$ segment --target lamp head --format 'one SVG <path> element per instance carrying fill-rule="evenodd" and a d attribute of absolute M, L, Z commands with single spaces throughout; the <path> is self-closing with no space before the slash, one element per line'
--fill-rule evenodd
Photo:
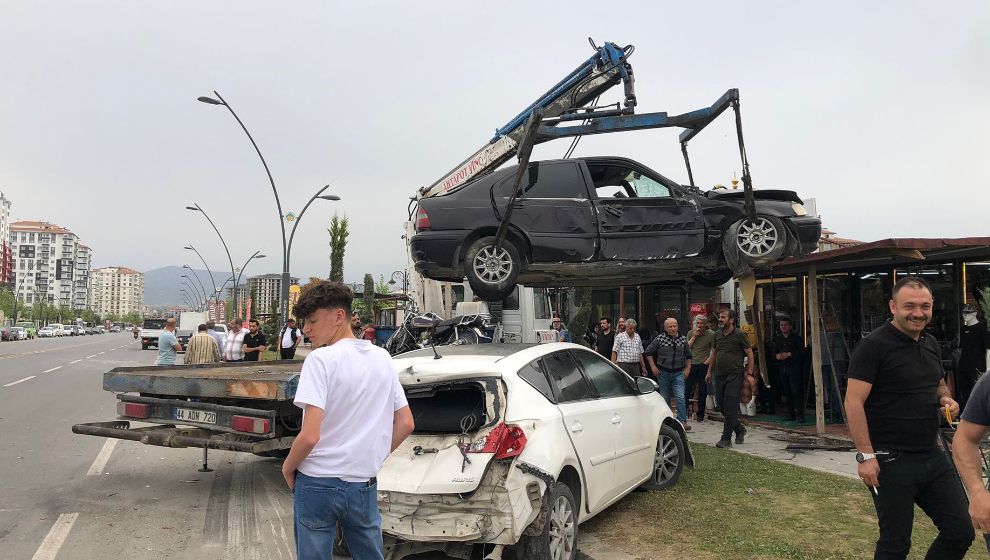
<path fill-rule="evenodd" d="M 197 98 L 197 100 L 204 103 L 214 105 L 223 105 L 223 102 L 213 98 L 206 96 L 201 96 Z"/>

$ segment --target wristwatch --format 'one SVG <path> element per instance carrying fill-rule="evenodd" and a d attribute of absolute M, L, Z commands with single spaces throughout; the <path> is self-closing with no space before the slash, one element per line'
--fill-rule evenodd
<path fill-rule="evenodd" d="M 857 463 L 863 463 L 869 460 L 876 459 L 876 454 L 872 453 L 867 453 L 857 452 L 855 456 Z"/>

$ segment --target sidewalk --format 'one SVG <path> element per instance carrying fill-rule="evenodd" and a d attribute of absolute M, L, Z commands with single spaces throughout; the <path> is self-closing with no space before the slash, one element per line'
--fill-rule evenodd
<path fill-rule="evenodd" d="M 745 419 L 743 422 L 747 429 L 745 443 L 738 445 L 733 444 L 732 450 L 750 455 L 762 457 L 854 479 L 858 479 L 857 466 L 853 452 L 826 451 L 820 450 L 785 450 L 788 442 L 777 439 L 790 434 L 786 431 L 757 426 Z M 722 419 L 706 418 L 705 422 L 690 421 L 691 431 L 687 432 L 688 440 L 693 443 L 714 446 L 721 436 L 722 426 Z"/>

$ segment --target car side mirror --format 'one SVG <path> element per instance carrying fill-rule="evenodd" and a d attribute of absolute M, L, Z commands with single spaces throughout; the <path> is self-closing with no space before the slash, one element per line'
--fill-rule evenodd
<path fill-rule="evenodd" d="M 649 394 L 653 392 L 657 391 L 658 387 L 657 383 L 651 379 L 646 377 L 635 377 L 637 388 L 640 394 Z"/>

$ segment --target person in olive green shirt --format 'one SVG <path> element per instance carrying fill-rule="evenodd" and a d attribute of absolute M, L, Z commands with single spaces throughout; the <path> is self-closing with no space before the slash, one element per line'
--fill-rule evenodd
<path fill-rule="evenodd" d="M 714 341 L 714 332 L 710 329 L 707 317 L 703 315 L 697 315 L 694 320 L 694 326 L 687 336 L 688 345 L 694 358 L 685 389 L 685 398 L 690 402 L 697 385 L 696 418 L 699 422 L 704 421 L 708 391 L 708 384 L 705 380 L 712 346 Z"/>
<path fill-rule="evenodd" d="M 718 373 L 716 393 L 724 418 L 722 438 L 715 445 L 721 448 L 732 447 L 731 435 L 735 432 L 737 445 L 743 443 L 746 430 L 739 420 L 740 406 L 740 394 L 744 377 L 753 375 L 754 355 L 748 339 L 735 325 L 736 315 L 732 309 L 724 309 L 719 312 L 719 331 L 715 337 L 705 382 L 712 380 L 713 371 Z"/>

